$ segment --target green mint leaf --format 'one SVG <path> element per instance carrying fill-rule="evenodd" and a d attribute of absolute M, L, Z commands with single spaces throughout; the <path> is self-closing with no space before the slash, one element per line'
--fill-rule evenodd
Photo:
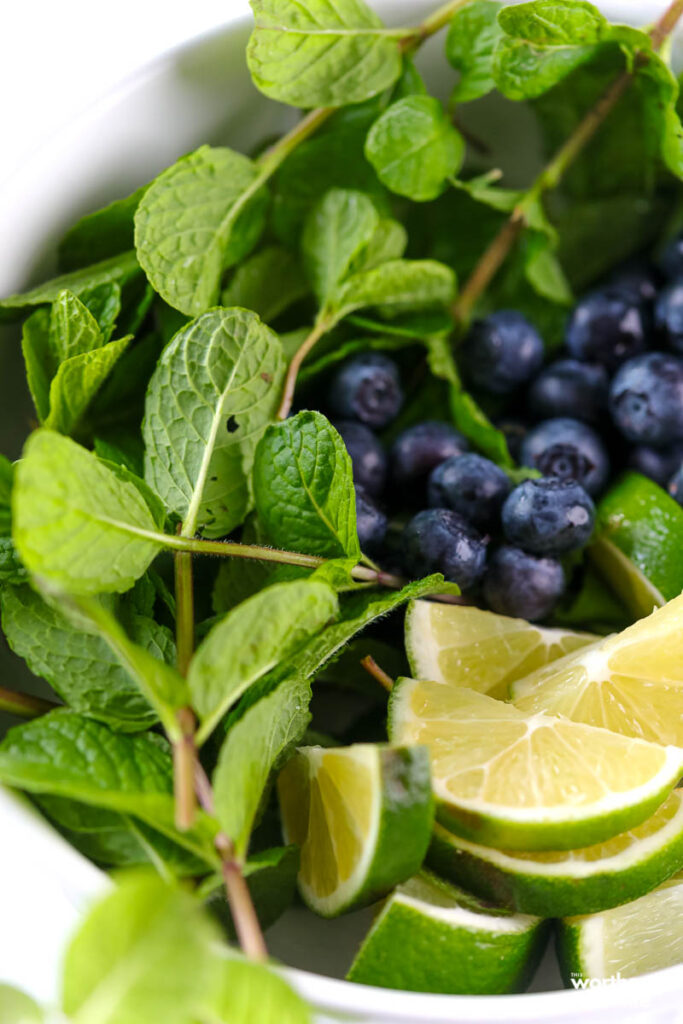
<path fill-rule="evenodd" d="M 72 356 L 61 363 L 50 385 L 49 400 L 50 413 L 44 421 L 45 427 L 63 434 L 71 434 L 75 432 L 93 400 L 116 364 L 131 343 L 132 335 L 110 342 L 100 348 Z"/>
<path fill-rule="evenodd" d="M 257 165 L 247 157 L 229 149 L 203 146 L 166 169 L 149 187 L 135 212 L 135 243 L 137 255 L 150 283 L 169 305 L 190 316 L 197 316 L 218 302 L 222 271 L 241 261 L 257 242 L 263 228 L 267 198 Z"/>
<path fill-rule="evenodd" d="M 353 272 L 371 269 L 390 261 L 400 259 L 403 255 L 408 243 L 407 231 L 400 222 L 388 217 L 381 219 L 367 245 L 361 250 L 351 266 Z"/>
<path fill-rule="evenodd" d="M 40 422 L 44 421 L 49 414 L 49 395 L 50 383 L 57 370 L 58 361 L 50 342 L 50 314 L 47 309 L 41 308 L 34 311 L 24 323 L 22 331 L 22 350 L 26 371 L 28 387 Z"/>
<path fill-rule="evenodd" d="M 115 282 L 122 285 L 139 273 L 140 269 L 134 252 L 126 252 L 106 260 L 60 276 L 26 292 L 14 295 L 0 301 L 0 322 L 15 319 L 34 307 L 49 304 L 55 301 L 63 290 L 68 290 L 79 296 L 84 292 L 89 291 L 101 285 Z"/>
<path fill-rule="evenodd" d="M 275 545 L 326 557 L 347 556 L 360 559 L 360 551 L 356 529 L 355 500 L 350 457 L 340 436 L 325 417 L 317 412 L 305 411 L 281 423 L 268 427 L 256 450 L 253 477 L 256 508 L 269 537 Z"/>
<path fill-rule="evenodd" d="M 525 271 L 526 278 L 538 294 L 561 305 L 570 305 L 573 300 L 573 295 L 560 262 L 555 253 L 557 242 L 555 235 L 549 236 L 546 232 L 528 232 L 523 242 Z"/>
<path fill-rule="evenodd" d="M 100 347 L 104 340 L 98 322 L 85 304 L 73 292 L 63 290 L 51 306 L 50 319 L 50 345 L 59 363 L 77 355 L 87 353 Z"/>
<path fill-rule="evenodd" d="M 242 307 L 256 312 L 265 323 L 270 323 L 293 304 L 309 294 L 309 287 L 299 264 L 293 253 L 283 247 L 273 245 L 265 248 L 250 257 L 237 268 L 229 284 L 222 292 L 221 305 L 228 307 Z"/>
<path fill-rule="evenodd" d="M 219 937 L 218 930 L 206 916 L 195 897 L 149 873 L 137 872 L 119 880 L 118 886 L 91 910 L 68 947 L 64 962 L 62 1009 L 74 1024 L 144 1024 L 163 1020 L 165 1024 L 183 1024 L 201 1018 L 201 1007 L 218 982 L 220 962 L 213 948 Z"/>
<path fill-rule="evenodd" d="M 394 83 L 401 73 L 401 57 L 398 42 L 405 31 L 386 29 L 377 15 L 361 0 L 309 0 L 294 5 L 278 0 L 252 0 L 255 26 L 247 48 L 247 61 L 252 78 L 257 87 L 270 98 L 299 107 L 340 106 L 361 102 L 377 94 Z"/>
<path fill-rule="evenodd" d="M 147 395 L 143 433 L 146 448 L 145 477 L 171 510 L 183 519 L 183 532 L 189 536 L 200 530 L 209 537 L 223 536 L 242 522 L 251 505 L 249 477 L 254 450 L 266 424 L 273 416 L 279 399 L 282 364 L 281 346 L 276 335 L 253 313 L 243 309 L 218 309 L 208 312 L 182 329 L 165 349 L 150 382 Z"/>
<path fill-rule="evenodd" d="M 494 50 L 503 32 L 496 18 L 503 5 L 493 0 L 474 0 L 455 14 L 452 19 L 446 41 L 446 55 L 449 62 L 461 75 L 453 91 L 452 98 L 457 103 L 467 102 L 483 96 L 495 89 L 492 66 Z"/>
<path fill-rule="evenodd" d="M 650 54 L 647 60 L 638 71 L 634 84 L 639 95 L 643 113 L 644 136 L 641 140 L 641 145 L 657 159 L 659 157 L 670 172 L 679 178 L 683 177 L 683 128 L 678 110 L 679 84 L 668 65 L 657 54 Z"/>
<path fill-rule="evenodd" d="M 129 196 L 112 202 L 103 208 L 82 217 L 65 235 L 59 244 L 58 255 L 60 268 L 67 272 L 86 266 L 96 260 L 105 260 L 134 248 L 134 214 L 147 186 L 142 186 Z"/>
<path fill-rule="evenodd" d="M 98 323 L 100 329 L 105 342 L 110 340 L 118 317 L 121 312 L 122 304 L 122 294 L 120 286 L 116 282 L 101 285 L 89 291 L 82 293 L 81 300 Z"/>
<path fill-rule="evenodd" d="M 144 446 L 140 437 L 134 434 L 116 432 L 115 440 L 111 437 L 94 437 L 94 450 L 101 460 L 123 466 L 136 476 L 141 477 L 144 472 Z"/>
<path fill-rule="evenodd" d="M 456 179 L 451 180 L 453 187 L 466 193 L 474 200 L 501 212 L 511 213 L 525 195 L 524 191 L 506 189 L 494 186 L 493 183 L 499 179 L 500 171 L 492 171 L 465 181 Z"/>
<path fill-rule="evenodd" d="M 309 684 L 297 678 L 289 678 L 280 684 L 273 692 L 254 703 L 231 728 L 222 746 L 213 779 L 216 816 L 223 830 L 233 842 L 237 856 L 241 858 L 245 855 L 254 821 L 270 774 L 293 745 L 299 741 L 311 717 L 308 710 L 311 694 Z"/>
<path fill-rule="evenodd" d="M 417 201 L 427 201 L 436 198 L 442 191 L 448 178 L 455 174 L 462 163 L 465 149 L 463 139 L 450 122 L 438 100 L 426 95 L 412 95 L 392 103 L 373 125 L 368 135 L 365 148 L 366 156 L 375 169 L 381 182 L 394 192 Z"/>
<path fill-rule="evenodd" d="M 304 266 L 321 308 L 325 307 L 334 297 L 341 282 L 346 276 L 353 262 L 370 243 L 379 225 L 379 216 L 371 199 L 362 192 L 334 189 L 327 192 L 311 211 L 306 221 L 302 238 L 302 247 Z"/>
<path fill-rule="evenodd" d="M 312 1024 L 312 1011 L 303 1000 L 280 975 L 260 964 L 239 958 L 232 958 L 225 963 L 219 992 L 209 1002 L 201 1024 L 256 1024 Z"/>
<path fill-rule="evenodd" d="M 131 482 L 123 479 L 101 462 L 97 457 L 66 437 L 43 429 L 30 436 L 24 448 L 23 458 L 17 466 L 13 494 L 13 538 L 19 555 L 29 572 L 44 578 L 60 589 L 75 593 L 123 592 L 131 587 L 161 549 L 160 543 L 148 535 L 157 531 L 157 523 L 139 489 Z"/>
<path fill-rule="evenodd" d="M 393 89 L 391 96 L 392 102 L 412 95 L 427 95 L 427 90 L 425 84 L 412 59 L 404 55 L 402 72 Z"/>
<path fill-rule="evenodd" d="M 0 984 L 0 1020 L 5 1021 L 9 1024 L 43 1024 L 44 1016 L 41 1010 L 33 1000 L 17 989 L 5 984 Z"/>
<path fill-rule="evenodd" d="M 198 714 L 201 724 L 198 734 L 198 742 L 203 742 L 230 707 L 254 682 L 291 655 L 335 616 L 339 606 L 334 591 L 325 583 L 301 580 L 269 586 L 236 607 L 211 629 L 197 650 L 190 664 L 188 682 L 192 706 Z"/>
<path fill-rule="evenodd" d="M 393 260 L 372 269 L 361 272 L 350 277 L 339 291 L 336 300 L 341 317 L 355 310 L 370 306 L 380 307 L 383 314 L 391 316 L 407 311 L 420 310 L 446 306 L 454 299 L 456 287 L 455 275 L 449 267 L 434 260 Z"/>
<path fill-rule="evenodd" d="M 243 873 L 262 929 L 270 928 L 292 904 L 296 894 L 297 876 L 299 865 L 299 850 L 294 846 L 269 848 L 250 857 L 244 866 Z M 219 920 L 229 939 L 234 942 L 237 937 L 229 904 L 226 897 L 222 874 L 213 874 L 200 886 L 199 893 L 204 899 L 208 910 Z M 223 1018 L 232 1021 L 234 1017 Z"/>

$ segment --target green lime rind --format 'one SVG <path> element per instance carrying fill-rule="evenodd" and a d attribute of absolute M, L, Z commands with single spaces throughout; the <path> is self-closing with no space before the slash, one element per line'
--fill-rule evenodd
<path fill-rule="evenodd" d="M 683 874 L 678 874 L 641 898 L 598 914 L 571 917 L 557 923 L 557 955 L 563 979 L 567 987 L 577 988 L 588 987 L 593 978 L 600 984 L 609 979 L 619 980 L 639 976 L 683 963 L 683 930 L 680 925 L 683 914 Z"/>
<path fill-rule="evenodd" d="M 351 877 L 328 896 L 320 898 L 306 882 L 301 869 L 298 877 L 299 893 L 311 910 L 323 917 L 331 917 L 368 905 L 385 896 L 398 884 L 415 874 L 423 862 L 429 845 L 434 819 L 434 800 L 432 792 L 429 753 L 424 746 L 405 747 L 376 744 L 358 744 L 334 751 L 351 757 L 359 750 L 368 752 L 374 761 L 373 802 L 375 810 L 372 829 L 365 841 L 361 858 Z M 295 757 L 311 759 L 319 748 L 301 748 Z M 288 843 L 293 840 L 283 813 L 283 832 Z M 343 800 L 345 795 L 341 791 L 338 796 Z"/>
<path fill-rule="evenodd" d="M 499 994 L 523 991 L 527 987 L 543 952 L 548 931 L 545 923 L 536 918 L 494 910 L 425 870 L 396 890 L 388 900 L 366 936 L 347 976 L 348 981 L 387 988 L 446 994 Z"/>
<path fill-rule="evenodd" d="M 623 602 L 638 617 L 649 613 L 655 608 L 683 592 L 683 509 L 661 487 L 640 474 L 630 472 L 623 475 L 598 504 L 595 540 L 588 550 L 589 555 Z"/>
<path fill-rule="evenodd" d="M 647 828 L 648 822 L 632 831 L 633 842 L 625 847 L 620 837 L 605 845 L 567 854 L 532 855 L 492 849 L 457 838 L 437 823 L 427 859 L 430 866 L 440 874 L 481 897 L 521 913 L 554 918 L 597 913 L 641 897 L 683 868 L 683 792 L 674 792 L 655 815 L 663 824 L 653 832 Z"/>

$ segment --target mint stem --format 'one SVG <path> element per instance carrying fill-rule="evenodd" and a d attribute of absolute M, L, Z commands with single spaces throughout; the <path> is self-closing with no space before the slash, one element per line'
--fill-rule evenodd
<path fill-rule="evenodd" d="M 546 192 L 558 186 L 567 170 L 596 133 L 632 83 L 636 71 L 624 70 L 605 91 L 593 108 L 589 110 L 571 135 L 541 172 L 478 262 L 452 308 L 453 318 L 461 328 L 466 326 L 476 303 L 502 266 L 528 222 L 528 210 Z M 659 50 L 683 14 L 683 0 L 674 0 L 650 32 L 654 49 Z M 647 55 L 642 53 L 642 59 L 647 61 Z"/>
<path fill-rule="evenodd" d="M 308 336 L 297 350 L 291 360 L 286 374 L 281 403 L 277 413 L 277 419 L 282 420 L 286 419 L 290 412 L 293 401 L 298 373 L 304 361 L 321 337 L 332 327 L 334 322 L 326 317 L 319 317 Z"/>
<path fill-rule="evenodd" d="M 400 40 L 399 47 L 404 54 L 409 55 L 415 51 L 424 41 L 448 25 L 455 14 L 462 8 L 468 5 L 472 0 L 449 0 L 451 1 L 439 7 L 412 31 Z"/>
<path fill-rule="evenodd" d="M 372 656 L 369 655 L 360 660 L 361 666 L 389 692 L 393 690 L 395 682 L 378 664 Z"/>
<path fill-rule="evenodd" d="M 194 737 L 195 729 L 195 716 L 188 706 L 179 710 L 177 716 L 181 735 L 173 745 L 175 810 L 176 826 L 183 831 L 191 828 L 194 822 L 196 808 L 194 778 L 197 755 Z M 176 600 L 176 634 L 177 666 L 181 676 L 186 677 L 194 649 L 194 602 L 192 556 L 191 552 L 178 550 L 174 554 L 175 594 Z"/>
<path fill-rule="evenodd" d="M 8 690 L 0 686 L 0 711 L 8 713 L 22 718 L 31 719 L 43 715 L 60 706 L 53 702 L 37 697 Z"/>

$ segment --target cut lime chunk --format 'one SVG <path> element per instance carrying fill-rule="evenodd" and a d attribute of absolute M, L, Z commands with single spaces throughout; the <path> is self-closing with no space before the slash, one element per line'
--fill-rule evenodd
<path fill-rule="evenodd" d="M 590 556 L 622 601 L 636 617 L 645 615 L 683 592 L 683 509 L 659 486 L 644 476 L 632 472 L 624 475 L 600 502 L 597 512 L 596 541 L 588 550 Z"/>
<path fill-rule="evenodd" d="M 647 895 L 635 901 L 597 915 L 570 918 L 562 922 L 558 937 L 558 950 L 562 972 L 567 985 L 576 988 L 589 987 L 591 980 L 623 979 L 638 976 L 683 963 L 683 874 L 678 874 Z"/>
<path fill-rule="evenodd" d="M 512 696 L 516 706 L 527 713 L 545 712 L 655 742 L 683 747 L 683 595 L 619 633 L 604 639 L 515 682 L 512 687 Z"/>
<path fill-rule="evenodd" d="M 640 897 L 683 868 L 683 792 L 675 791 L 655 813 L 641 825 L 604 843 L 572 851 L 550 852 L 526 852 L 502 851 L 469 842 L 456 836 L 437 823 L 427 861 L 436 871 L 480 896 L 512 910 L 548 918 L 596 913 Z"/>
<path fill-rule="evenodd" d="M 387 988 L 436 993 L 459 994 L 497 994 L 524 990 L 531 978 L 542 952 L 547 932 L 544 923 L 533 917 L 512 914 L 492 908 L 424 870 L 399 887 L 389 899 L 367 935 L 347 975 L 348 980 Z"/>
<path fill-rule="evenodd" d="M 278 791 L 286 841 L 299 845 L 301 854 L 298 882 L 302 898 L 317 913 L 327 918 L 374 901 L 416 872 L 421 865 L 429 843 L 433 814 L 428 753 L 424 747 L 394 748 L 383 745 L 359 744 L 344 748 L 302 747 L 279 774 Z"/>
<path fill-rule="evenodd" d="M 406 648 L 412 673 L 415 677 L 468 687 L 495 697 L 506 698 L 512 682 L 557 659 L 596 640 L 595 635 L 540 627 L 521 619 L 510 618 L 473 607 L 441 604 L 427 601 L 415 601 L 409 607 L 406 618 Z"/>
<path fill-rule="evenodd" d="M 389 733 L 393 742 L 401 744 L 425 743 L 431 754 L 433 786 L 437 802 L 437 816 L 449 829 L 474 841 L 504 849 L 539 850 L 569 850 L 604 841 L 643 822 L 662 804 L 683 772 L 683 750 L 628 738 L 609 731 L 542 714 L 526 715 L 513 706 L 468 689 L 436 682 L 400 679 L 392 691 L 389 708 Z"/>

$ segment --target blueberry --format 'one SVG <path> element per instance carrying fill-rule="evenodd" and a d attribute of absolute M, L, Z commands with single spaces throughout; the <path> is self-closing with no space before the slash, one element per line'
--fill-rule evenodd
<path fill-rule="evenodd" d="M 662 290 L 658 297 L 655 308 L 655 326 L 660 336 L 667 346 L 678 353 L 683 353 L 683 278 L 679 278 Z"/>
<path fill-rule="evenodd" d="M 683 277 L 683 232 L 674 238 L 667 244 L 660 261 L 660 265 L 663 272 L 667 278 L 672 279 Z"/>
<path fill-rule="evenodd" d="M 683 462 L 682 462 L 671 478 L 668 484 L 668 490 L 670 494 L 679 504 L 683 506 Z"/>
<path fill-rule="evenodd" d="M 543 369 L 530 386 L 528 394 L 529 407 L 533 416 L 539 419 L 561 416 L 568 416 L 588 422 L 596 422 L 607 406 L 609 382 L 606 370 L 600 365 L 580 362 L 574 359 L 563 359 L 552 363 Z"/>
<path fill-rule="evenodd" d="M 623 365 L 613 380 L 610 390 L 610 410 L 617 428 L 631 441 L 660 447 L 683 441 L 683 358 L 655 351 L 635 358 Z"/>
<path fill-rule="evenodd" d="M 584 488 L 572 480 L 560 480 L 552 477 L 526 480 L 511 492 L 502 508 L 502 523 L 506 540 L 532 554 L 541 555 L 562 556 L 583 546 L 589 539 L 593 529 L 595 518 L 595 506 Z"/>
<path fill-rule="evenodd" d="M 506 474 L 493 462 L 477 454 L 468 453 L 463 455 L 451 457 L 434 469 L 430 476 L 428 488 L 429 504 L 435 508 L 446 508 L 458 513 L 479 530 L 486 532 L 495 528 L 498 524 L 501 507 L 510 490 L 510 483 Z"/>
<path fill-rule="evenodd" d="M 383 447 L 378 439 L 368 427 L 352 420 L 343 420 L 333 423 L 342 438 L 352 461 L 354 481 L 372 496 L 377 496 L 383 491 L 386 480 L 388 460 Z"/>
<path fill-rule="evenodd" d="M 544 349 L 543 342 L 537 331 L 522 314 L 512 310 L 502 310 L 474 323 L 462 346 L 462 360 L 467 374 L 472 382 L 484 391 L 496 394 L 508 394 L 527 382 L 538 370 L 543 363 Z"/>
<path fill-rule="evenodd" d="M 386 535 L 388 522 L 387 517 L 362 487 L 357 484 L 355 486 L 357 531 L 361 550 L 368 554 L 376 553 L 380 550 Z"/>
<path fill-rule="evenodd" d="M 367 353 L 345 363 L 332 379 L 329 394 L 329 405 L 332 411 L 340 417 L 356 419 L 372 427 L 379 428 L 386 426 L 399 412 L 404 401 L 397 366 L 392 360 L 379 353 Z"/>
<path fill-rule="evenodd" d="M 568 324 L 566 335 L 566 342 L 570 355 L 578 360 L 598 363 L 610 370 L 616 369 L 621 363 L 645 350 L 649 325 L 647 313 L 640 300 L 618 288 L 610 287 L 587 295 L 576 305 Z"/>
<path fill-rule="evenodd" d="M 471 588 L 484 574 L 486 559 L 486 542 L 474 528 L 457 513 L 444 509 L 428 509 L 420 512 L 410 520 L 403 532 L 404 558 L 407 570 L 413 577 L 421 577 L 436 572 L 442 572 L 445 578 L 457 584 L 463 591 Z"/>
<path fill-rule="evenodd" d="M 483 586 L 484 597 L 489 608 L 500 614 L 536 621 L 547 617 L 563 594 L 565 587 L 564 573 L 560 562 L 554 558 L 533 556 L 515 547 L 506 545 L 496 550 L 490 559 Z"/>
<path fill-rule="evenodd" d="M 575 419 L 563 417 L 544 421 L 531 430 L 522 445 L 520 461 L 525 465 L 538 470 L 545 476 L 554 477 L 564 480 L 572 479 L 581 484 L 592 497 L 601 492 L 608 480 L 610 468 L 606 449 L 599 435 L 589 426 Z"/>
<path fill-rule="evenodd" d="M 631 450 L 628 459 L 628 467 L 651 479 L 662 487 L 666 487 L 671 477 L 683 460 L 683 445 L 676 445 L 665 448 L 655 448 L 645 445 L 638 445 Z"/>
<path fill-rule="evenodd" d="M 447 424 L 439 421 L 425 421 L 403 431 L 395 440 L 391 453 L 392 475 L 395 482 L 401 485 L 417 483 L 425 479 L 434 468 L 449 457 L 462 454 L 470 448 L 464 436 Z"/>
<path fill-rule="evenodd" d="M 610 277 L 607 286 L 628 294 L 638 302 L 649 304 L 654 301 L 661 284 L 661 277 L 656 268 L 646 260 L 637 257 L 619 266 Z"/>

